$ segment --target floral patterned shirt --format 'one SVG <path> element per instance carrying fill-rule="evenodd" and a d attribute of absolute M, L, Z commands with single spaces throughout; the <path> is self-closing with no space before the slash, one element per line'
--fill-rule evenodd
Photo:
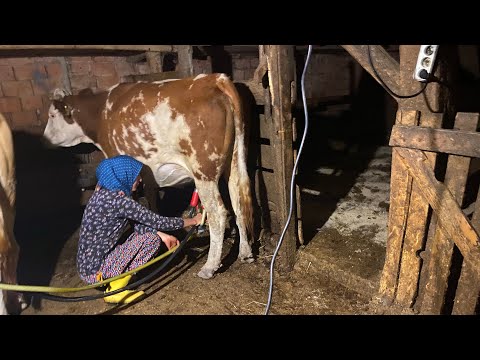
<path fill-rule="evenodd" d="M 131 198 L 106 189 L 100 189 L 94 193 L 86 205 L 81 224 L 77 256 L 77 267 L 80 274 L 85 277 L 96 273 L 100 267 L 103 260 L 108 253 L 115 247 L 118 240 L 120 239 L 127 227 L 129 220 L 133 220 L 135 232 L 140 233 L 162 231 L 173 231 L 184 227 L 184 222 L 182 218 L 178 217 L 164 217 L 157 214 L 146 208 Z"/>

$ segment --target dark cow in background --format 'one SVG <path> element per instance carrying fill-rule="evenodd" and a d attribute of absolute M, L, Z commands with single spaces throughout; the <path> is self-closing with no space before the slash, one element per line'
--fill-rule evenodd
<path fill-rule="evenodd" d="M 0 113 L 0 282 L 7 284 L 17 284 L 17 268 L 19 253 L 19 248 L 14 235 L 16 188 L 15 161 L 12 135 L 11 130 L 4 116 Z M 22 295 L 12 291 L 0 290 L 0 315 L 16 314 L 26 306 Z"/>
<path fill-rule="evenodd" d="M 245 143 L 245 133 L 241 101 L 232 81 L 224 74 L 203 75 L 177 80 L 117 84 L 105 92 L 94 94 L 86 89 L 77 95 L 66 95 L 62 90 L 56 90 L 49 111 L 49 118 L 43 136 L 56 146 L 73 146 L 82 142 L 95 144 L 108 158 L 122 153 L 130 155 L 149 166 L 159 187 L 179 186 L 193 179 L 203 205 L 207 212 L 210 236 L 210 246 L 207 260 L 198 275 L 205 279 L 211 278 L 220 266 L 227 215 L 219 190 L 219 180 L 222 174 L 226 178 L 231 201 L 236 217 L 240 240 L 238 259 L 252 263 L 253 257 L 247 234 L 253 235 L 253 214 L 250 184 L 246 162 L 247 151 Z"/>

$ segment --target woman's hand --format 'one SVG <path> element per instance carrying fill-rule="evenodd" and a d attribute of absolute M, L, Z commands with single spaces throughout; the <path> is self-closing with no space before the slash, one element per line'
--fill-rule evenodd
<path fill-rule="evenodd" d="M 172 249 L 173 248 L 178 245 L 179 245 L 179 241 L 175 236 L 164 233 L 160 231 L 157 231 L 157 233 L 160 237 L 163 243 L 167 246 L 168 250 Z"/>
<path fill-rule="evenodd" d="M 199 213 L 192 218 L 184 218 L 184 227 L 186 227 L 198 225 L 201 223 L 202 217 L 202 213 Z"/>

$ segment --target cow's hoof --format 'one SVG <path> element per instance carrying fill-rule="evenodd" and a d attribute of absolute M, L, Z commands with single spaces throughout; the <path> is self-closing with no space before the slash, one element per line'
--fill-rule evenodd
<path fill-rule="evenodd" d="M 211 269 L 204 269 L 202 268 L 197 274 L 200 278 L 205 279 L 207 280 L 212 278 L 214 276 L 215 270 Z"/>
<path fill-rule="evenodd" d="M 238 259 L 243 263 L 250 263 L 254 262 L 254 258 L 253 255 L 248 255 L 250 256 L 242 257 L 244 256 L 239 256 Z"/>
<path fill-rule="evenodd" d="M 20 308 L 22 311 L 26 309 L 28 307 L 29 303 L 28 303 L 22 293 L 18 295 L 18 300 Z"/>

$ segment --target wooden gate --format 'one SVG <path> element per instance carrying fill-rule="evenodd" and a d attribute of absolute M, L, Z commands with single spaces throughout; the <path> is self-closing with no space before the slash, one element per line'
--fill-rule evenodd
<path fill-rule="evenodd" d="M 439 81 L 430 84 L 426 91 L 412 98 L 398 98 L 399 108 L 389 143 L 393 147 L 389 220 L 386 258 L 379 288 L 380 299 L 387 305 L 397 305 L 426 314 L 475 314 L 480 290 L 480 248 L 479 244 L 480 200 L 475 203 L 475 209 L 471 218 L 462 211 L 471 160 L 480 157 L 480 134 L 476 132 L 480 116 L 475 113 L 456 113 L 450 92 L 452 75 L 456 69 L 451 61 L 453 52 L 448 47 L 442 51 L 434 75 Z M 416 93 L 421 85 L 412 78 L 419 46 L 400 45 L 400 67 L 378 46 L 372 46 L 380 72 L 375 73 L 367 59 L 367 46 L 346 46 L 345 49 L 353 56 L 378 80 L 378 74 L 400 94 Z"/>

